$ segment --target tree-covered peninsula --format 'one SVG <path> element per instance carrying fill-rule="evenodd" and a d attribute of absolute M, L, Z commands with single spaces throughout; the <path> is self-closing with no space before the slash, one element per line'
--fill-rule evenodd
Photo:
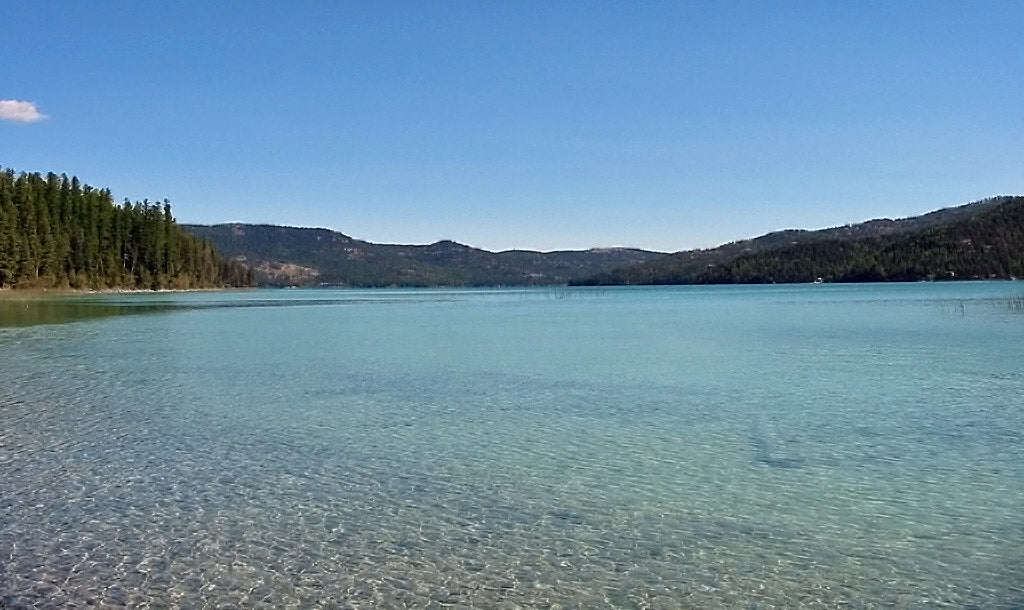
<path fill-rule="evenodd" d="M 115 204 L 109 190 L 93 188 L 63 174 L 17 173 L 10 169 L 0 169 L 0 288 L 183 289 L 252 285 L 251 272 L 245 265 L 222 257 L 210 241 L 196 237 L 182 229 L 173 219 L 169 202 L 158 203 L 125 201 L 122 205 Z"/>

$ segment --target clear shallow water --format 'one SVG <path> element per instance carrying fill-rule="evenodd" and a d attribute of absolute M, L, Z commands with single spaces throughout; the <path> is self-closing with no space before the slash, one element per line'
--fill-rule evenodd
<path fill-rule="evenodd" d="M 0 607 L 136 606 L 227 607 L 751 607 L 1023 607 L 1024 599 L 1024 314 L 1009 303 L 1023 292 L 1021 283 L 518 290 L 261 291 L 217 294 L 111 295 L 58 299 L 77 313 L 43 316 L 0 316 L 0 451 Z"/>

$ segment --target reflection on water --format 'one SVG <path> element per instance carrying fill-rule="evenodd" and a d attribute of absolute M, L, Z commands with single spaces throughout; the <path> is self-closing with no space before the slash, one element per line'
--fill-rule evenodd
<path fill-rule="evenodd" d="M 135 306 L 92 302 L 75 298 L 52 297 L 45 299 L 0 299 L 0 328 L 38 325 L 57 324 L 121 315 L 147 313 L 160 311 L 159 307 L 148 305 Z"/>
<path fill-rule="evenodd" d="M 1005 307 L 1012 284 L 936 286 L 752 287 L 581 290 L 566 298 L 543 291 L 305 291 L 77 297 L 85 305 L 163 314 L 82 318 L 78 324 L 0 328 L 0 607 L 251 607 L 828 607 L 1020 607 L 1024 602 L 1024 373 L 1024 324 Z"/>
<path fill-rule="evenodd" d="M 418 294 L 395 290 L 392 295 L 384 291 L 359 293 L 355 291 L 337 294 L 328 298 L 318 297 L 316 291 L 305 290 L 300 293 L 282 292 L 275 294 L 262 291 L 263 299 L 248 293 L 204 293 L 200 295 L 184 293 L 138 293 L 86 295 L 65 295 L 46 297 L 34 297 L 0 298 L 0 328 L 37 325 L 60 324 L 113 316 L 168 313 L 174 312 L 228 308 L 298 307 L 351 304 L 385 304 L 398 300 L 402 302 L 442 302 L 460 298 L 453 290 L 449 295 L 443 292 Z"/>

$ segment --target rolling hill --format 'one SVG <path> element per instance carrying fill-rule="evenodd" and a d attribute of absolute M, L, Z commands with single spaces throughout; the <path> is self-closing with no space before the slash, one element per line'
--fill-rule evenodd
<path fill-rule="evenodd" d="M 656 260 L 665 254 L 640 250 L 620 248 L 549 252 L 514 250 L 495 253 L 446 240 L 427 245 L 398 245 L 369 243 L 332 230 L 232 223 L 211 226 L 185 225 L 196 236 L 210 239 L 225 256 L 244 262 L 253 268 L 258 282 L 269 285 L 414 286 L 557 285 L 617 268 Z"/>
<path fill-rule="evenodd" d="M 903 281 L 929 279 L 978 279 L 1024 277 L 1024 196 L 1001 196 L 904 219 L 881 219 L 818 230 L 784 230 L 707 249 L 685 251 L 669 254 L 622 248 L 548 252 L 517 250 L 491 252 L 446 240 L 427 245 L 372 244 L 331 230 L 247 224 L 184 225 L 193 234 L 210 240 L 225 256 L 252 266 L 257 281 L 266 285 L 412 286 L 570 285 L 615 285 L 845 281 Z"/>

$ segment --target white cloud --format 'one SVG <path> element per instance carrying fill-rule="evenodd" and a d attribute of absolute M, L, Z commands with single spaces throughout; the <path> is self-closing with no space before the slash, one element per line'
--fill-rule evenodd
<path fill-rule="evenodd" d="M 5 120 L 28 123 L 40 121 L 47 118 L 37 107 L 33 102 L 14 100 L 0 100 L 0 120 Z"/>

